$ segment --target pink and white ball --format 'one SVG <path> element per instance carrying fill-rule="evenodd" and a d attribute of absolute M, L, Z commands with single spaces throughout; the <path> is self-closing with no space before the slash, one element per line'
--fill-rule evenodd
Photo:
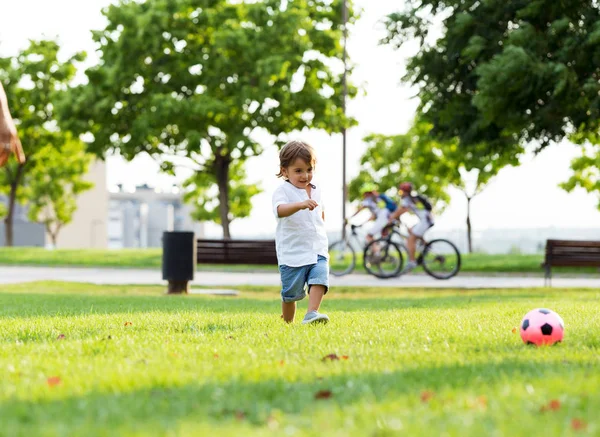
<path fill-rule="evenodd" d="M 561 317 L 553 311 L 543 308 L 538 308 L 527 313 L 521 322 L 520 333 L 522 340 L 527 344 L 532 344 L 537 346 L 546 345 L 552 345 L 558 342 L 561 342 L 564 336 L 564 323 Z"/>

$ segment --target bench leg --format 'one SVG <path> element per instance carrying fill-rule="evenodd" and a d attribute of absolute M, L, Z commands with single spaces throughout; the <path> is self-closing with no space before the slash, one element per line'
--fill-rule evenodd
<path fill-rule="evenodd" d="M 551 280 L 552 276 L 551 269 L 550 265 L 546 265 L 545 268 L 545 278 L 544 285 L 548 287 L 551 287 Z"/>

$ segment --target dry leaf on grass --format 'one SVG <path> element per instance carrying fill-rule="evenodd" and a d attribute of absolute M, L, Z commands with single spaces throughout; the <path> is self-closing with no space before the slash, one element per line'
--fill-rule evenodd
<path fill-rule="evenodd" d="M 62 382 L 60 377 L 56 376 L 51 377 L 47 378 L 47 382 L 48 386 L 53 387 L 58 385 Z"/>
<path fill-rule="evenodd" d="M 331 398 L 333 394 L 332 393 L 330 390 L 321 390 L 314 394 L 315 399 L 327 399 Z"/>

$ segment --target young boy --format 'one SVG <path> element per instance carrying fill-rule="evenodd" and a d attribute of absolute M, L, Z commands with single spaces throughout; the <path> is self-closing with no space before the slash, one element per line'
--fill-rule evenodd
<path fill-rule="evenodd" d="M 306 296 L 305 285 L 309 294 L 308 309 L 302 323 L 326 323 L 330 320 L 327 315 L 318 312 L 322 300 L 328 289 L 329 268 L 328 259 L 328 241 L 325 229 L 320 187 L 312 183 L 314 169 L 316 162 L 315 152 L 310 145 L 300 141 L 290 141 L 280 150 L 280 172 L 276 175 L 286 180 L 274 192 L 272 200 L 274 214 L 277 219 L 276 239 L 276 247 L 282 286 L 281 294 L 283 319 L 289 323 L 293 322 L 296 310 L 296 302 Z"/>

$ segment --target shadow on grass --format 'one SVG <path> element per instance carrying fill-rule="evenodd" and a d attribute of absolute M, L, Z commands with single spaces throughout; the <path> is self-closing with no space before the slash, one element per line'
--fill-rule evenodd
<path fill-rule="evenodd" d="M 425 390 L 437 393 L 448 389 L 463 390 L 475 396 L 486 395 L 493 385 L 506 384 L 516 379 L 528 384 L 542 383 L 549 378 L 582 372 L 586 374 L 593 371 L 591 363 L 566 364 L 559 358 L 544 363 L 543 367 L 524 358 L 519 361 L 507 361 L 459 366 L 422 367 L 386 373 L 350 373 L 315 379 L 311 381 L 290 382 L 280 378 L 252 382 L 241 380 L 172 386 L 164 382 L 157 386 L 129 391 L 108 392 L 92 392 L 79 396 L 39 401 L 9 399 L 0 405 L 0 415 L 3 419 L 3 428 L 10 436 L 14 430 L 34 432 L 39 427 L 62 434 L 85 430 L 94 435 L 94 430 L 113 431 L 121 428 L 160 434 L 173 431 L 175 426 L 182 421 L 219 426 L 241 421 L 253 427 L 266 426 L 273 411 L 278 410 L 289 419 L 310 413 L 317 402 L 321 408 L 346 408 L 361 403 L 372 405 L 388 400 L 397 401 L 399 397 L 406 397 L 409 408 L 417 408 L 422 403 L 420 396 Z M 331 391 L 331 397 L 324 401 L 315 401 L 315 394 L 322 390 Z M 323 363 L 323 372 L 330 370 L 330 366 L 352 366 L 351 362 Z M 600 405 L 588 405 L 587 412 L 591 410 Z M 436 420 L 430 413 L 427 420 Z M 503 409 L 512 409 L 508 403 Z M 64 378 L 64 384 L 68 385 L 68 378 Z M 516 391 L 523 389 L 517 384 Z"/>

